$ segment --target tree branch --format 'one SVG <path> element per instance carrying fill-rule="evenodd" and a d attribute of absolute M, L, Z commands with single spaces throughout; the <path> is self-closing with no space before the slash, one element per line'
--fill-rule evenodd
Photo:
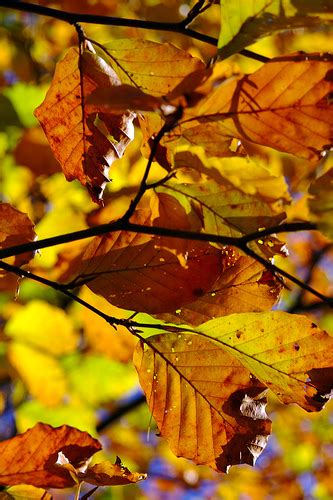
<path fill-rule="evenodd" d="M 297 222 L 285 223 L 278 226 L 275 226 L 240 237 L 235 237 L 221 236 L 209 233 L 200 233 L 154 226 L 146 226 L 138 224 L 134 224 L 122 219 L 113 222 L 96 226 L 86 229 L 74 232 L 63 234 L 57 236 L 0 249 L 0 259 L 2 259 L 45 248 L 80 240 L 121 230 L 156 236 L 161 236 L 191 240 L 196 241 L 202 241 L 233 246 L 243 249 L 246 244 L 259 238 L 273 234 L 287 232 L 305 231 L 317 230 L 316 225 L 310 222 Z"/>
<path fill-rule="evenodd" d="M 27 12 L 48 17 L 66 22 L 70 24 L 82 23 L 104 25 L 124 27 L 131 27 L 148 30 L 164 31 L 169 32 L 178 33 L 217 47 L 218 39 L 193 30 L 187 27 L 188 22 L 184 23 L 185 20 L 173 23 L 123 18 L 100 15 L 78 13 L 65 11 L 18 0 L 0 0 L 0 7 L 8 8 L 13 10 Z M 246 49 L 239 52 L 245 56 L 261 62 L 267 62 L 269 58 Z"/>

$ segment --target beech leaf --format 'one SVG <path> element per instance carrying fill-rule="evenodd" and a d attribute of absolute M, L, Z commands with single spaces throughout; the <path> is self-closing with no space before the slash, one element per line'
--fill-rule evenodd
<path fill-rule="evenodd" d="M 269 35 L 279 30 L 288 30 L 305 27 L 311 28 L 316 27 L 321 27 L 325 21 L 329 23 L 333 21 L 333 8 L 329 0 L 318 0 L 314 2 L 310 0 L 295 1 L 291 0 L 256 0 L 256 2 L 249 2 L 246 0 L 221 0 L 221 30 L 218 44 L 220 57 L 225 58 L 238 52 L 245 47 L 252 44 L 260 37 Z"/>
<path fill-rule="evenodd" d="M 187 51 L 182 50 L 169 43 L 161 44 L 147 40 L 137 39 L 124 39 L 122 40 L 116 40 L 104 45 L 111 57 L 108 61 L 119 76 L 122 83 L 138 87 L 141 91 L 156 97 L 178 95 L 192 91 L 201 81 L 207 74 L 204 63 L 199 59 L 190 55 Z"/>
<path fill-rule="evenodd" d="M 246 312 L 258 312 L 268 310 L 275 304 L 279 297 L 282 287 L 282 283 L 268 271 L 267 271 L 256 261 L 246 256 L 240 256 L 235 250 L 230 247 L 226 247 L 222 253 L 223 270 L 220 276 L 214 284 L 212 289 L 208 292 L 199 297 L 193 303 L 183 305 L 176 313 L 159 315 L 163 320 L 175 323 L 184 323 L 196 326 L 210 319 L 228 315 L 228 314 Z"/>
<path fill-rule="evenodd" d="M 78 467 L 84 463 L 95 453 L 101 449 L 99 441 L 93 438 L 87 433 L 65 425 L 55 428 L 43 423 L 38 423 L 31 429 L 10 439 L 0 443 L 0 485 L 16 485 L 24 483 L 30 485 L 46 488 L 63 488 L 73 486 L 75 482 L 67 470 L 56 465 L 59 451 L 63 453 L 74 467 Z"/>
<path fill-rule="evenodd" d="M 133 120 L 135 116 L 132 112 L 126 112 L 122 114 L 116 114 L 100 112 L 94 107 L 90 111 L 87 102 L 88 97 L 96 88 L 120 85 L 120 81 L 116 74 L 108 64 L 91 50 L 86 49 L 80 56 L 78 48 L 70 48 L 62 61 L 57 64 L 54 78 L 43 103 L 36 109 L 35 114 L 42 126 L 55 156 L 60 163 L 67 180 L 78 179 L 83 185 L 87 187 L 94 201 L 101 202 L 104 188 L 109 179 L 108 172 L 113 162 L 122 156 L 128 144 L 134 136 Z"/>
<path fill-rule="evenodd" d="M 263 383 L 275 393 L 284 404 L 295 403 L 308 411 L 319 411 L 329 398 L 333 383 L 333 338 L 326 332 L 318 328 L 311 320 L 304 316 L 277 311 L 272 312 L 231 314 L 222 318 L 214 319 L 199 327 L 200 331 L 211 338 L 217 340 L 226 351 L 235 357 L 255 375 Z"/>
<path fill-rule="evenodd" d="M 93 292 L 101 295 L 114 305 L 121 308 L 150 313 L 172 312 L 184 304 L 192 302 L 211 288 L 221 272 L 221 255 L 219 250 L 204 242 L 192 242 L 166 237 L 156 237 L 124 231 L 120 231 L 94 238 L 81 257 L 79 265 L 75 272 L 75 277 L 69 284 L 72 288 L 85 283 Z M 168 201 L 172 200 L 172 211 L 163 212 L 163 204 L 159 203 L 159 217 L 155 217 L 154 221 L 158 226 L 177 227 L 182 230 L 188 218 L 184 208 L 172 197 L 164 195 L 164 209 Z M 136 212 L 130 221 L 151 226 L 152 210 L 143 209 Z M 197 224 L 197 217 L 193 218 Z"/>
<path fill-rule="evenodd" d="M 18 486 L 13 486 L 6 489 L 5 492 L 0 492 L 0 500 L 14 499 L 15 500 L 52 500 L 51 494 L 47 493 L 44 489 L 35 487 L 30 485 L 16 485 Z"/>
<path fill-rule="evenodd" d="M 207 465 L 220 472 L 226 472 L 230 465 L 242 463 L 253 465 L 265 446 L 271 427 L 265 411 L 266 400 L 263 394 L 265 387 L 238 361 L 208 339 L 189 334 L 168 333 L 154 336 L 139 342 L 134 355 L 134 363 L 138 372 L 140 383 L 146 395 L 147 401 L 162 436 L 167 440 L 172 451 L 176 455 L 193 460 L 196 464 Z"/>
<path fill-rule="evenodd" d="M 90 467 L 84 472 L 79 474 L 79 479 L 91 484 L 99 486 L 109 486 L 124 485 L 138 482 L 147 478 L 147 474 L 132 472 L 122 464 L 122 463 L 118 456 L 114 465 L 109 461 L 105 461 L 96 464 Z"/>
<path fill-rule="evenodd" d="M 311 160 L 318 160 L 324 150 L 329 150 L 333 143 L 332 131 L 333 113 L 331 94 L 333 90 L 333 56 L 329 54 L 304 54 L 300 53 L 270 60 L 254 73 L 218 87 L 199 103 L 196 109 L 191 109 L 191 117 L 188 121 L 184 116 L 183 129 L 201 124 L 203 136 L 205 132 L 205 124 L 209 124 L 210 130 L 215 125 L 214 138 L 220 132 L 222 142 L 228 136 L 246 140 L 267 146 Z"/>

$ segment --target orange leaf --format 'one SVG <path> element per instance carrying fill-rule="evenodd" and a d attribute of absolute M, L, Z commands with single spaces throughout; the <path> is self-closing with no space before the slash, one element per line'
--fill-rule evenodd
<path fill-rule="evenodd" d="M 244 139 L 309 159 L 319 159 L 322 151 L 331 147 L 333 140 L 332 134 L 333 112 L 332 101 L 330 97 L 333 90 L 333 57 L 329 55 L 299 55 L 295 54 L 270 60 L 254 73 L 219 87 L 198 105 L 197 109 L 191 111 L 192 119 L 185 126 L 201 124 L 203 137 L 205 137 L 206 123 L 211 133 L 212 125 L 215 125 L 214 140 L 219 132 L 222 141 L 228 136 Z M 199 132 L 197 128 L 195 132 L 198 138 Z"/>
<path fill-rule="evenodd" d="M 64 59 L 57 64 L 54 78 L 43 103 L 36 109 L 35 114 L 42 126 L 55 156 L 61 165 L 67 180 L 78 179 L 83 185 L 87 187 L 94 201 L 100 202 L 105 185 L 109 181 L 108 172 L 110 167 L 114 161 L 122 156 L 127 145 L 133 138 L 134 131 L 132 122 L 135 115 L 129 111 L 122 114 L 98 113 L 94 107 L 91 111 L 86 101 L 89 95 L 98 87 L 119 86 L 120 81 L 112 69 L 105 61 L 90 50 L 84 50 L 80 56 L 78 48 L 70 48 Z"/>
<path fill-rule="evenodd" d="M 79 474 L 80 480 L 99 486 L 111 486 L 131 484 L 146 479 L 147 475 L 135 472 L 131 473 L 122 463 L 118 456 L 114 465 L 109 461 L 104 461 L 88 468 L 86 472 Z"/>
<path fill-rule="evenodd" d="M 31 429 L 13 438 L 0 443 L 0 485 L 15 485 L 23 483 L 45 488 L 64 488 L 76 484 L 66 468 L 57 466 L 58 453 L 62 452 L 74 467 L 80 466 L 95 453 L 101 449 L 101 444 L 87 433 L 65 425 L 55 428 L 43 423 L 38 423 Z"/>
<path fill-rule="evenodd" d="M 171 333 L 154 336 L 139 342 L 134 355 L 134 363 L 138 372 L 140 383 L 146 395 L 147 401 L 161 434 L 168 442 L 172 451 L 178 456 L 188 458 L 199 464 L 208 465 L 218 471 L 226 471 L 230 465 L 242 463 L 254 464 L 255 460 L 265 446 L 271 427 L 265 411 L 266 401 L 263 395 L 264 385 L 255 378 L 234 358 L 205 338 L 193 335 Z"/>

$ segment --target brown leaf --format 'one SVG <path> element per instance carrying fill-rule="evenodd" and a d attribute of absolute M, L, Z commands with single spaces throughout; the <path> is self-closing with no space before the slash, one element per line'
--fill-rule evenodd
<path fill-rule="evenodd" d="M 168 442 L 172 451 L 178 456 L 188 458 L 199 464 L 208 465 L 218 471 L 226 471 L 230 465 L 242 463 L 254 464 L 257 457 L 265 446 L 271 427 L 265 411 L 266 400 L 263 394 L 264 386 L 256 379 L 234 358 L 205 338 L 195 335 L 170 333 L 154 336 L 139 342 L 134 355 L 134 363 L 138 372 L 140 383 L 146 395 L 147 401 L 161 434 Z"/>
<path fill-rule="evenodd" d="M 206 243 L 185 241 L 174 238 L 156 237 L 124 231 L 120 231 L 94 238 L 81 257 L 79 267 L 75 272 L 75 278 L 68 284 L 73 287 L 85 284 L 94 292 L 101 295 L 114 305 L 126 309 L 150 313 L 154 313 L 174 311 L 186 303 L 192 302 L 211 288 L 221 271 L 221 260 L 220 251 Z M 165 209 L 167 201 L 173 200 L 171 212 L 163 212 L 163 204 L 159 204 L 159 217 L 155 217 L 154 223 L 183 229 L 188 217 L 183 207 L 173 198 L 165 195 L 163 199 Z M 137 210 L 131 221 L 148 226 L 152 224 L 152 213 L 150 209 Z M 63 280 L 68 281 L 69 276 L 63 276 Z M 169 224 L 165 223 L 169 213 Z M 198 219 L 194 216 L 195 224 Z"/>
<path fill-rule="evenodd" d="M 282 288 L 282 284 L 271 273 L 266 271 L 260 263 L 246 256 L 241 256 L 229 246 L 223 250 L 222 254 L 223 270 L 220 276 L 214 284 L 211 290 L 204 294 L 195 301 L 189 304 L 185 304 L 177 313 L 158 315 L 166 321 L 176 323 L 189 324 L 195 326 L 199 325 L 212 318 L 223 316 L 233 313 L 250 312 L 258 312 L 268 310 L 275 304 L 279 297 Z"/>
<path fill-rule="evenodd" d="M 146 479 L 147 474 L 138 473 L 136 472 L 132 473 L 122 463 L 118 456 L 114 465 L 109 461 L 104 461 L 88 468 L 86 472 L 82 473 L 79 473 L 79 479 L 91 484 L 102 486 L 111 486 L 131 484 Z"/>
<path fill-rule="evenodd" d="M 86 101 L 89 95 L 98 87 L 119 86 L 120 81 L 116 74 L 105 61 L 90 50 L 84 50 L 80 57 L 78 48 L 70 48 L 64 59 L 57 64 L 54 78 L 43 103 L 36 109 L 35 114 L 42 126 L 55 156 L 61 165 L 67 180 L 78 179 L 83 185 L 87 187 L 94 201 L 100 202 L 106 184 L 109 180 L 108 173 L 110 167 L 114 161 L 122 156 L 127 145 L 133 138 L 134 131 L 132 122 L 135 115 L 129 111 L 122 114 L 98 113 L 95 108 L 90 111 Z"/>
<path fill-rule="evenodd" d="M 222 142 L 227 137 L 236 137 L 267 146 L 308 159 L 319 159 L 323 150 L 329 149 L 333 142 L 332 130 L 333 110 L 331 95 L 333 88 L 333 57 L 327 54 L 297 55 L 297 54 L 274 59 L 266 63 L 254 73 L 219 87 L 200 103 L 195 111 L 191 110 L 192 120 L 183 122 L 185 127 L 198 125 L 198 120 L 202 125 L 202 135 L 204 136 L 206 124 L 211 129 L 215 124 L 214 141 L 219 132 Z"/>
<path fill-rule="evenodd" d="M 0 443 L 0 485 L 15 485 L 23 483 L 44 488 L 63 488 L 73 486 L 75 482 L 67 470 L 56 465 L 59 451 L 63 453 L 74 467 L 78 467 L 95 453 L 101 449 L 101 444 L 87 433 L 65 425 L 55 428 L 43 423 L 38 423 L 31 429 L 13 438 Z"/>

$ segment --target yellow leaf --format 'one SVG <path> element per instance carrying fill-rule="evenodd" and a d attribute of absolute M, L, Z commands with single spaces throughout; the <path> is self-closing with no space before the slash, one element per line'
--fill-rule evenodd
<path fill-rule="evenodd" d="M 7 488 L 5 492 L 0 493 L 0 499 L 28 500 L 28 499 L 35 500 L 52 500 L 52 496 L 43 489 L 28 485 L 18 485 Z"/>
<path fill-rule="evenodd" d="M 113 40 L 111 43 L 103 44 L 111 56 L 108 62 L 117 73 L 122 83 L 128 84 L 139 88 L 144 92 L 153 96 L 164 96 L 176 91 L 178 95 L 191 89 L 199 83 L 205 75 L 205 66 L 201 60 L 192 56 L 187 52 L 167 43 L 161 44 L 150 41 L 138 39 Z"/>
<path fill-rule="evenodd" d="M 262 382 L 276 394 L 283 403 L 296 403 L 307 411 L 319 411 L 328 399 L 333 385 L 333 338 L 314 324 L 307 317 L 278 311 L 273 312 L 233 314 L 222 318 L 214 319 L 201 326 L 199 330 L 210 338 L 216 340 L 225 350 L 236 358 L 254 374 Z"/>
<path fill-rule="evenodd" d="M 5 328 L 5 332 L 9 337 L 37 348 L 45 352 L 56 356 L 68 353 L 74 350 L 77 346 L 79 338 L 68 315 L 60 308 L 50 305 L 43 301 L 39 300 L 34 300 L 25 306 L 20 308 L 9 320 L 6 324 Z"/>
<path fill-rule="evenodd" d="M 314 2 L 311 0 L 296 2 L 292 0 L 256 0 L 256 2 L 250 2 L 247 0 L 221 0 L 221 30 L 218 44 L 220 57 L 225 58 L 240 51 L 240 50 L 256 41 L 260 37 L 269 35 L 279 30 L 294 29 L 302 27 L 319 27 L 323 25 L 325 21 L 332 22 L 333 18 L 333 10 L 329 0 L 322 0 Z"/>
<path fill-rule="evenodd" d="M 147 478 L 147 474 L 132 472 L 121 463 L 121 462 L 118 456 L 114 465 L 109 461 L 105 461 L 96 464 L 88 468 L 86 472 L 79 474 L 80 479 L 86 482 L 100 486 L 105 486 L 109 485 L 111 486 L 131 484 L 143 480 Z"/>
<path fill-rule="evenodd" d="M 46 405 L 50 406 L 54 406 L 61 403 L 66 393 L 67 385 L 65 374 L 58 361 L 50 355 L 44 354 L 29 346 L 21 342 L 13 341 L 8 347 L 8 358 L 11 364 L 16 370 L 27 387 L 31 395 Z"/>

